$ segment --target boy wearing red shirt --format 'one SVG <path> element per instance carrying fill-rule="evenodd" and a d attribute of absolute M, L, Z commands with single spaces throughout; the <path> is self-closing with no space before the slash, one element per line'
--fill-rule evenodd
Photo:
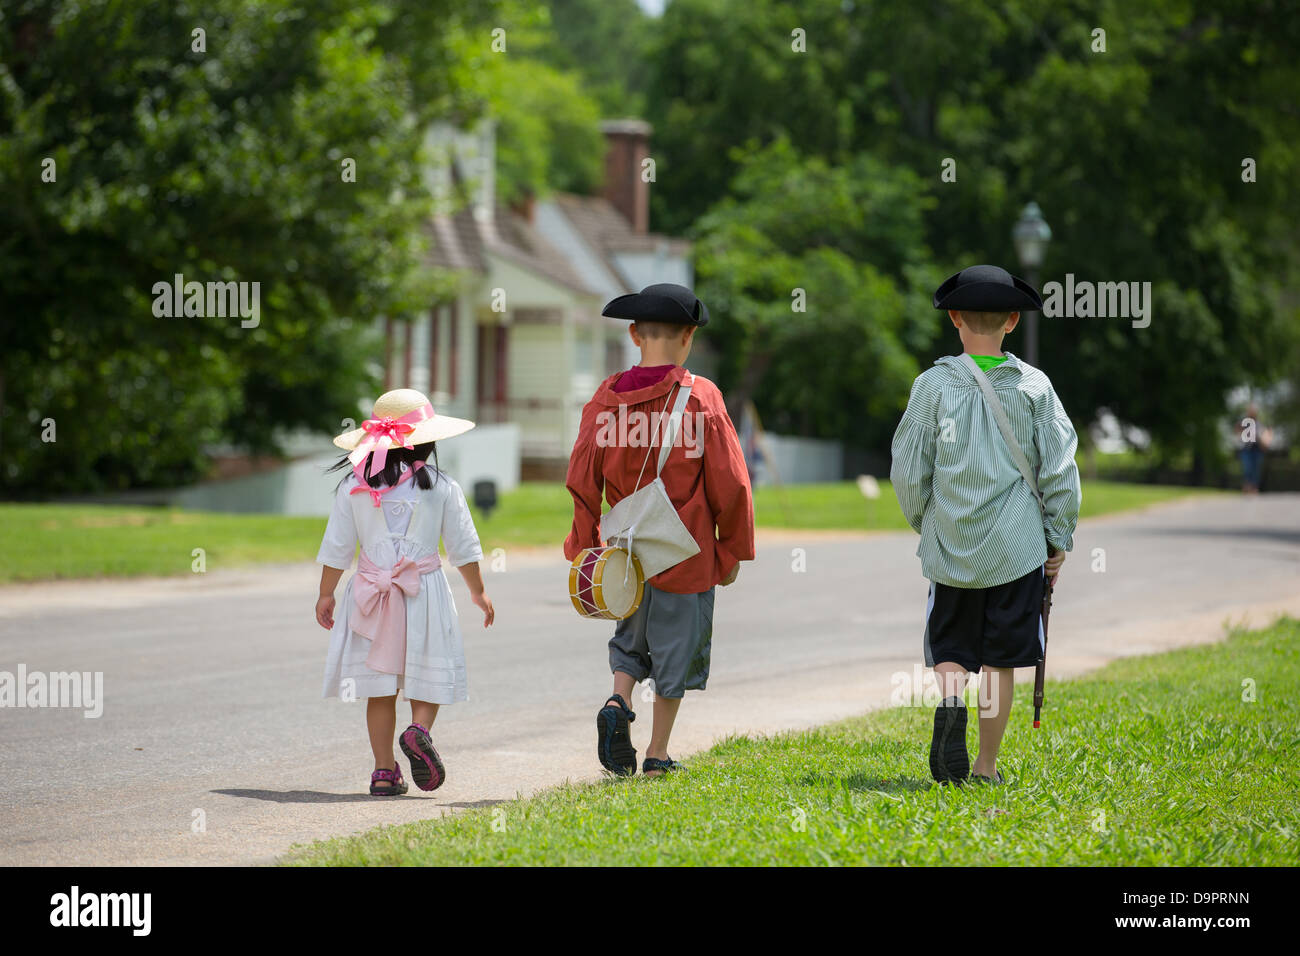
<path fill-rule="evenodd" d="M 598 756 L 605 769 L 620 776 L 635 773 L 637 754 L 630 741 L 630 723 L 635 717 L 628 703 L 636 681 L 654 679 L 653 731 L 642 770 L 654 777 L 679 766 L 668 756 L 668 741 L 685 689 L 705 689 L 709 670 L 715 585 L 728 585 L 736 579 L 740 561 L 755 558 L 752 497 L 743 453 L 718 388 L 707 379 L 695 374 L 681 429 L 660 475 L 676 511 L 700 548 L 698 553 L 649 579 L 638 611 L 618 623 L 608 647 L 614 690 L 597 715 Z M 570 457 L 566 483 L 574 501 L 574 522 L 563 549 L 570 562 L 583 549 L 601 546 L 599 527 L 603 498 L 611 507 L 635 491 L 650 441 L 659 447 L 663 408 L 689 374 L 682 366 L 691 350 L 696 329 L 708 323 L 708 311 L 689 289 L 673 284 L 657 284 L 610 301 L 601 314 L 633 321 L 629 334 L 642 353 L 639 365 L 606 378 L 584 408 L 578 437 Z M 620 416 L 623 420 L 655 422 L 651 429 L 611 429 L 607 424 Z"/>

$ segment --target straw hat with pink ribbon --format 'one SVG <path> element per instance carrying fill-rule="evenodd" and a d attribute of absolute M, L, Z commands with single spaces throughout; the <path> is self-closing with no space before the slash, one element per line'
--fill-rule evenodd
<path fill-rule="evenodd" d="M 437 414 L 426 396 L 415 389 L 397 389 L 383 394 L 375 401 L 371 418 L 364 421 L 359 428 L 343 433 L 333 439 L 334 445 L 351 453 L 347 456 L 358 478 L 364 482 L 367 476 L 363 473 L 366 457 L 373 452 L 374 456 L 370 473 L 377 473 L 384 468 L 388 450 L 395 447 L 408 448 L 457 436 L 475 428 L 475 423 L 469 420 Z"/>

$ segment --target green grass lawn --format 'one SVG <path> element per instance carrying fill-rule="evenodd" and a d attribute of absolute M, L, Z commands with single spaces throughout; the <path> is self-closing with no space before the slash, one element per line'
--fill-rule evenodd
<path fill-rule="evenodd" d="M 963 865 L 1297 865 L 1300 852 L 1300 621 L 1284 620 L 1265 630 L 1235 634 L 1224 643 L 1117 662 L 1084 679 L 1049 683 L 1043 730 L 1030 729 L 1029 685 L 1019 687 L 1001 763 L 1008 786 L 933 787 L 926 759 L 932 710 L 897 707 L 808 732 L 729 740 L 687 761 L 682 773 L 663 779 L 635 778 L 561 787 L 538 796 L 299 848 L 284 862 L 301 865 L 835 865 L 848 864 Z M 1255 682 L 1255 702 L 1243 700 L 1247 680 Z M 690 720 L 689 699 L 681 719 Z"/>
<path fill-rule="evenodd" d="M 313 560 L 319 545 L 325 519 L 196 512 L 159 508 L 103 506 L 0 504 L 0 583 L 41 579 L 190 574 L 194 549 L 203 548 L 207 570 L 267 563 Z M 866 530 L 907 530 L 890 485 L 882 482 L 880 498 L 866 501 L 852 482 L 756 489 L 755 510 L 759 527 Z M 558 548 L 570 529 L 572 502 L 562 483 L 530 483 L 502 496 L 500 506 L 488 519 L 474 515 L 486 553 L 497 547 L 540 546 Z M 1187 488 L 1087 482 L 1084 489 L 1084 516 L 1138 507 L 1198 492 Z"/>
<path fill-rule="evenodd" d="M 908 526 L 900 510 L 891 485 L 880 481 L 880 497 L 872 500 L 865 499 L 853 481 L 777 488 L 769 486 L 755 489 L 754 500 L 756 520 L 759 526 L 803 529 L 884 530 L 906 530 Z M 1195 494 L 1224 494 L 1223 490 L 1210 490 L 1185 487 L 1126 484 L 1100 481 L 1084 481 L 1081 517 L 1089 517 L 1138 508 Z"/>
<path fill-rule="evenodd" d="M 0 582 L 69 578 L 183 574 L 192 572 L 193 550 L 202 548 L 207 570 L 264 563 L 314 559 L 324 527 L 323 519 L 313 518 L 191 512 L 178 509 L 104 506 L 0 504 Z"/>

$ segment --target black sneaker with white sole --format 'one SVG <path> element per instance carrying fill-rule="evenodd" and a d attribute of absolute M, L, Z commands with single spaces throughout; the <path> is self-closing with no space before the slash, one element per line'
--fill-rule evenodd
<path fill-rule="evenodd" d="M 940 784 L 952 783 L 963 784 L 970 774 L 970 766 L 966 743 L 967 711 L 966 705 L 960 697 L 954 696 L 945 699 L 936 710 L 930 752 L 930 768 L 933 778 Z"/>

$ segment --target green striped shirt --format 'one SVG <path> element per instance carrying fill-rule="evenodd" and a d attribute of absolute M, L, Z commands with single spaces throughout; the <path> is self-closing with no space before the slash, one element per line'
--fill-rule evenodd
<path fill-rule="evenodd" d="M 1082 498 L 1076 461 L 1077 435 L 1046 375 L 1006 352 L 1006 361 L 985 373 L 1002 402 L 1026 458 L 1036 473 L 1046 509 L 1045 519 L 1005 445 L 992 412 L 987 407 L 974 375 L 959 356 L 945 356 L 915 380 L 904 416 L 893 438 L 891 480 L 906 519 L 921 536 L 918 552 L 926 578 L 955 587 L 989 587 L 1013 581 L 1046 561 L 1046 544 L 1069 552 Z"/>

